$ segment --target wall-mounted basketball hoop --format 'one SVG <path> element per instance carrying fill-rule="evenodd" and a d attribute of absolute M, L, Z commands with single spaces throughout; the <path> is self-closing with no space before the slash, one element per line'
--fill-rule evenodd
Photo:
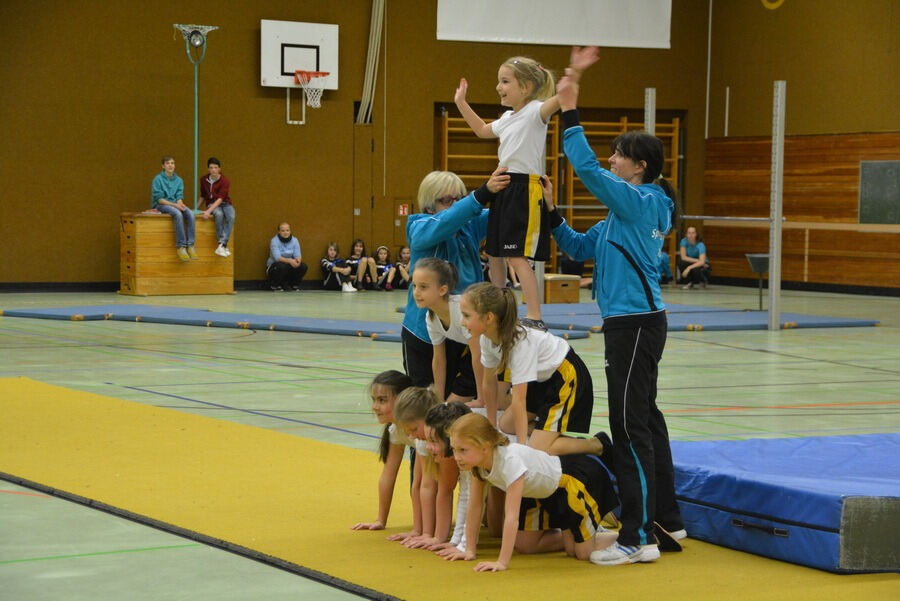
<path fill-rule="evenodd" d="M 305 107 L 317 108 L 321 108 L 321 100 L 324 89 L 325 78 L 331 73 L 324 71 L 295 70 L 295 83 L 299 85 L 302 89 L 301 102 L 301 120 L 291 120 L 290 101 L 290 88 L 286 88 L 286 123 L 293 125 L 301 125 L 305 124 L 306 114 Z"/>

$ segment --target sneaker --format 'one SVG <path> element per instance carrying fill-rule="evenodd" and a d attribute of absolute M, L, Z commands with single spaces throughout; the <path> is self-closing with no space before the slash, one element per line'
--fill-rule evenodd
<path fill-rule="evenodd" d="M 594 535 L 594 541 L 596 550 L 602 550 L 607 548 L 615 543 L 619 533 L 615 530 L 610 530 L 598 525 L 598 528 Z"/>
<path fill-rule="evenodd" d="M 640 547 L 642 555 L 639 561 L 643 563 L 647 563 L 652 562 L 660 558 L 660 551 L 658 545 L 654 544 L 647 544 Z"/>
<path fill-rule="evenodd" d="M 676 540 L 681 540 L 686 539 L 688 535 L 685 528 L 671 532 L 669 532 L 670 536 Z"/>
<path fill-rule="evenodd" d="M 274 285 L 273 285 L 269 288 L 273 291 L 281 291 L 283 290 L 282 286 Z"/>
<path fill-rule="evenodd" d="M 232 254 L 232 252 L 226 247 L 224 247 L 224 249 L 226 256 L 231 256 Z"/>
<path fill-rule="evenodd" d="M 548 328 L 542 319 L 523 318 L 519 320 L 523 326 L 532 328 L 544 331 L 548 331 Z"/>
<path fill-rule="evenodd" d="M 300 291 L 301 289 L 302 288 L 298 285 L 292 285 L 291 288 L 294 291 Z"/>
<path fill-rule="evenodd" d="M 391 291 L 393 288 L 392 284 L 388 282 L 389 283 L 385 283 L 384 288 L 384 290 L 389 291 Z"/>
<path fill-rule="evenodd" d="M 195 260 L 199 259 L 199 257 L 195 250 L 193 246 L 189 246 L 186 251 L 190 259 Z"/>
<path fill-rule="evenodd" d="M 590 555 L 590 561 L 597 565 L 610 566 L 643 561 L 644 548 L 651 545 L 641 546 L 627 546 L 616 543 L 606 548 L 593 551 Z"/>
<path fill-rule="evenodd" d="M 356 288 L 349 282 L 345 282 L 342 286 L 342 292 L 357 292 Z"/>
<path fill-rule="evenodd" d="M 227 257 L 228 253 L 225 248 L 222 244 L 219 244 L 217 248 L 215 249 L 214 253 L 218 256 L 223 257 Z"/>
<path fill-rule="evenodd" d="M 177 247 L 176 253 L 179 259 L 184 262 L 190 261 L 190 257 L 187 250 L 183 247 Z"/>
<path fill-rule="evenodd" d="M 693 287 L 693 283 L 689 283 L 687 284 L 682 286 L 681 289 L 684 290 L 688 290 L 692 288 Z"/>

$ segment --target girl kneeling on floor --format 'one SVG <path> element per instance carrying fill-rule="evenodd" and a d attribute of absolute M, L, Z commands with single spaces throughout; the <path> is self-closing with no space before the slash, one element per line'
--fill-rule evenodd
<path fill-rule="evenodd" d="M 593 402 L 592 378 L 585 364 L 565 340 L 542 329 L 523 326 L 518 320 L 516 300 L 513 291 L 486 283 L 471 285 L 461 297 L 462 324 L 474 336 L 480 336 L 481 362 L 485 368 L 482 388 L 486 407 L 495 406 L 497 373 L 507 374 L 512 387 L 512 402 L 500 421 L 500 430 L 515 433 L 517 442 L 557 455 L 588 453 L 599 455 L 612 446 L 607 434 L 601 432 L 590 438 L 577 438 L 562 436 L 566 432 L 589 432 Z M 528 424 L 531 419 L 536 419 L 534 430 L 528 439 Z"/>
<path fill-rule="evenodd" d="M 395 370 L 388 370 L 375 376 L 368 391 L 372 401 L 372 409 L 378 420 L 384 427 L 380 444 L 379 457 L 384 466 L 378 484 L 378 518 L 372 522 L 360 522 L 351 527 L 355 530 L 383 530 L 386 526 L 393 496 L 393 491 L 405 449 L 416 445 L 397 424 L 394 414 L 395 405 L 399 395 L 413 384 L 408 375 Z M 413 513 L 413 529 L 407 532 L 391 535 L 388 540 L 401 540 L 422 534 L 422 514 L 420 502 L 420 491 L 422 479 L 422 462 L 416 461 L 413 470 L 413 477 L 410 491 Z"/>
<path fill-rule="evenodd" d="M 605 517 L 613 526 L 616 522 L 610 513 L 619 503 L 608 470 L 598 457 L 591 455 L 570 455 L 558 457 L 524 445 L 509 442 L 507 437 L 495 429 L 484 416 L 469 413 L 450 425 L 450 441 L 454 457 L 461 471 L 472 470 L 466 519 L 466 550 L 447 553 L 447 559 L 475 560 L 483 505 L 482 492 L 486 482 L 506 492 L 501 548 L 497 561 L 477 563 L 474 571 L 498 571 L 507 569 L 514 550 L 523 553 L 541 553 L 565 550 L 567 554 L 581 560 L 589 560 L 592 552 L 608 547 L 615 541 L 617 533 L 605 529 L 601 524 Z"/>

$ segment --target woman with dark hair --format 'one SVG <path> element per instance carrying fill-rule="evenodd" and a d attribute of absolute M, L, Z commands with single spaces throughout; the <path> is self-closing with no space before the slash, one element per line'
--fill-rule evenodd
<path fill-rule="evenodd" d="M 680 242 L 679 255 L 677 259 L 677 268 L 681 277 L 682 289 L 690 289 L 696 284 L 705 287 L 708 282 L 709 262 L 705 245 L 694 226 L 689 226 L 685 232 L 685 236 Z"/>
<path fill-rule="evenodd" d="M 657 263 L 665 235 L 671 229 L 675 192 L 661 174 L 663 166 L 663 142 L 644 131 L 629 131 L 614 139 L 609 171 L 600 166 L 579 122 L 576 106 L 580 73 L 599 59 L 597 48 L 573 48 L 571 63 L 557 89 L 564 123 L 564 150 L 575 171 L 592 194 L 609 209 L 608 217 L 583 234 L 571 229 L 549 201 L 549 182 L 544 183 L 552 233 L 560 248 L 577 260 L 594 258 L 594 283 L 603 320 L 610 425 L 613 436 L 613 462 L 619 486 L 622 526 L 617 543 L 591 554 L 591 562 L 602 565 L 655 561 L 660 555 L 654 532 L 657 523 L 679 539 L 686 535 L 675 497 L 673 465 L 665 420 L 656 403 L 658 367 L 666 341 L 667 321 L 659 284 Z"/>

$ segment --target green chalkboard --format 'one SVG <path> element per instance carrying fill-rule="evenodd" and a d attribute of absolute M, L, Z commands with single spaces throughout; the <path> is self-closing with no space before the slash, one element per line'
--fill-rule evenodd
<path fill-rule="evenodd" d="M 859 209 L 859 224 L 900 224 L 900 161 L 860 161 Z"/>

